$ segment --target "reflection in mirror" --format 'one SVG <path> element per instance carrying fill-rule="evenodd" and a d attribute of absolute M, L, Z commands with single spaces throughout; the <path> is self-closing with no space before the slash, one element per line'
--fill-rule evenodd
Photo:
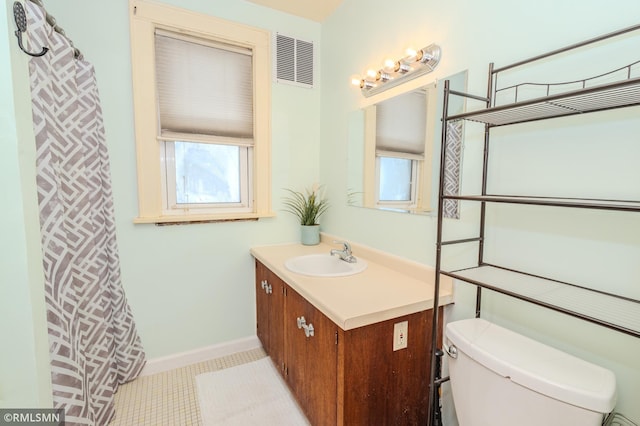
<path fill-rule="evenodd" d="M 381 209 L 408 213 L 428 214 L 436 206 L 439 160 L 440 118 L 442 114 L 442 92 L 444 84 L 443 80 L 382 101 L 350 114 L 348 126 L 348 205 Z M 464 91 L 466 84 L 466 71 L 448 78 L 452 90 Z M 457 172 L 452 175 L 454 187 L 459 178 L 459 161 L 455 161 Z M 450 112 L 464 107 L 454 105 Z"/>

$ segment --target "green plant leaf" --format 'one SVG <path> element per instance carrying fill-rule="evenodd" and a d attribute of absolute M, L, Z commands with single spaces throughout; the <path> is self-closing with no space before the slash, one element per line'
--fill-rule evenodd
<path fill-rule="evenodd" d="M 329 205 L 326 199 L 322 198 L 319 190 L 315 191 L 306 189 L 304 193 L 286 188 L 285 189 L 289 194 L 286 198 L 285 196 L 283 203 L 285 207 L 284 210 L 298 217 L 301 225 L 316 225 L 321 215 L 327 211 Z"/>

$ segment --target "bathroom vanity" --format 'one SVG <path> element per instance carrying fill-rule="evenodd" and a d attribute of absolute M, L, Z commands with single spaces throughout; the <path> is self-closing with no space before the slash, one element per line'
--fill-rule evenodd
<path fill-rule="evenodd" d="M 367 262 L 367 268 L 358 274 L 339 277 L 324 277 L 308 276 L 292 272 L 284 266 L 285 260 L 301 255 L 329 252 L 335 245 L 323 243 L 316 246 L 304 246 L 297 244 L 258 247 L 251 250 L 256 266 L 257 335 L 312 425 L 426 424 L 428 406 L 432 309 L 433 305 L 433 269 L 419 264 L 355 245 L 352 254 Z M 399 339 L 393 328 L 406 322 L 402 338 L 407 348 L 394 350 L 394 339 Z M 440 306 L 452 303 L 451 286 L 441 291 Z"/>

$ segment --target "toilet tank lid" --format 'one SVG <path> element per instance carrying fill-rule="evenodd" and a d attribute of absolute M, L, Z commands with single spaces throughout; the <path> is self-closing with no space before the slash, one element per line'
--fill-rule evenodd
<path fill-rule="evenodd" d="M 446 327 L 446 336 L 450 343 L 456 346 L 458 350 L 496 373 L 532 390 L 569 404 L 602 413 L 610 413 L 615 406 L 617 396 L 615 375 L 606 369 L 479 318 L 450 322 Z"/>

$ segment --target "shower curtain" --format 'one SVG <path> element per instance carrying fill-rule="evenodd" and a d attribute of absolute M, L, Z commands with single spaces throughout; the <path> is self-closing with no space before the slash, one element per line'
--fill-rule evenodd
<path fill-rule="evenodd" d="M 462 152 L 462 146 L 463 124 L 462 120 L 447 123 L 447 132 L 446 157 L 444 166 L 444 193 L 447 195 L 460 195 L 460 187 Z M 458 200 L 445 199 L 443 203 L 443 214 L 445 218 L 460 219 L 460 204 Z"/>
<path fill-rule="evenodd" d="M 32 98 L 32 110 L 37 151 L 37 185 L 42 243 L 54 408 L 65 408 L 66 424 L 107 425 L 114 415 L 114 395 L 118 385 L 137 377 L 145 362 L 145 355 L 120 280 L 120 269 L 117 249 L 108 156 L 93 65 L 83 60 L 74 58 L 74 50 L 67 38 L 52 29 L 42 7 L 26 1 L 30 50 L 39 51 L 43 45 L 51 50 L 43 56 L 30 59 L 29 68 Z"/>

